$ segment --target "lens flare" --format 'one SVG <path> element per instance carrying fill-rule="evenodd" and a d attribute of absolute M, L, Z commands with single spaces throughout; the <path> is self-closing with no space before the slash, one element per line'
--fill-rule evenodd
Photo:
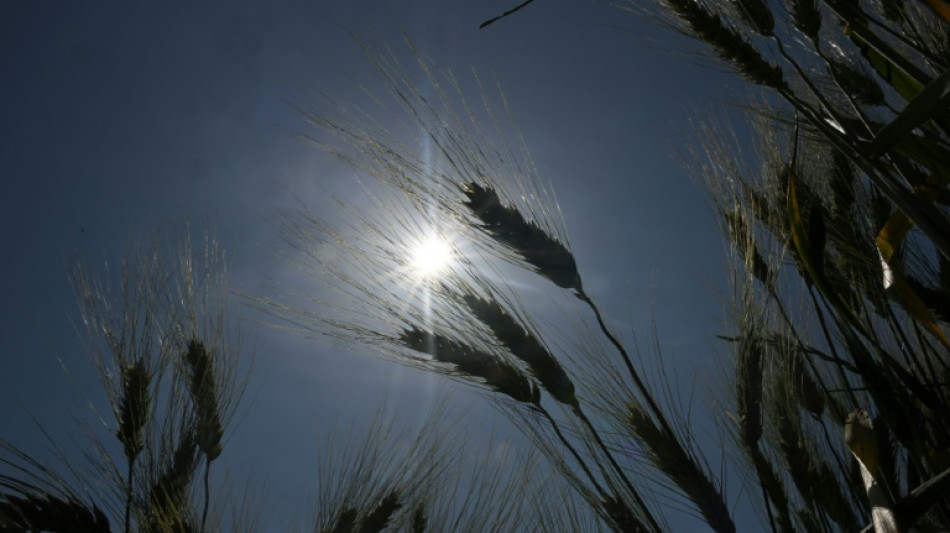
<path fill-rule="evenodd" d="M 411 255 L 410 264 L 412 268 L 420 277 L 427 278 L 432 278 L 446 271 L 452 263 L 453 257 L 452 249 L 449 243 L 445 240 L 441 238 L 433 236 L 427 237 L 412 250 Z"/>

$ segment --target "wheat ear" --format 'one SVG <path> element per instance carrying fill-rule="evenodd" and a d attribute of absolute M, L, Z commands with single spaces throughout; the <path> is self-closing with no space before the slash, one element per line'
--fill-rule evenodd
<path fill-rule="evenodd" d="M 566 246 L 550 235 L 535 223 L 527 221 L 518 209 L 503 205 L 496 191 L 489 186 L 483 186 L 476 183 L 470 183 L 462 189 L 467 199 L 464 203 L 473 214 L 481 223 L 480 228 L 496 240 L 514 250 L 537 272 L 563 288 L 581 290 L 581 280 L 573 254 Z"/>
<path fill-rule="evenodd" d="M 518 368 L 508 364 L 498 357 L 440 335 L 414 328 L 410 328 L 402 331 L 397 338 L 400 343 L 412 350 L 432 356 L 436 361 L 454 366 L 464 377 L 480 379 L 491 389 L 506 395 L 519 402 L 537 405 L 540 401 L 538 389 L 534 385 Z"/>

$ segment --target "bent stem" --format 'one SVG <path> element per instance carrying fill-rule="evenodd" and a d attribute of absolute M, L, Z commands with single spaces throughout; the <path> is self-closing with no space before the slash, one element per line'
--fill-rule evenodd
<path fill-rule="evenodd" d="M 606 499 L 608 496 L 606 492 L 597 480 L 578 452 L 561 431 L 556 421 L 548 411 L 539 406 L 536 408 L 548 421 L 557 436 L 578 463 L 602 498 Z"/>
<path fill-rule="evenodd" d="M 572 407 L 572 411 L 584 424 L 590 433 L 594 438 L 598 446 L 607 458 L 613 468 L 617 473 L 623 483 L 629 491 L 639 507 L 643 509 L 648 520 L 655 531 L 662 531 L 662 529 L 649 511 L 645 503 L 625 473 L 615 459 L 588 418 L 580 407 L 580 405 L 575 403 Z"/>
<path fill-rule="evenodd" d="M 608 329 L 597 306 L 582 290 L 578 290 L 576 294 L 578 298 L 584 302 L 591 308 L 594 313 L 599 326 L 601 330 L 610 342 L 617 350 L 620 354 L 629 373 L 637 389 L 644 398 L 652 413 L 656 418 L 664 431 L 671 435 L 675 435 L 675 433 L 669 425 L 660 407 L 656 402 L 652 394 L 640 377 L 634 367 L 627 351 L 615 336 Z"/>

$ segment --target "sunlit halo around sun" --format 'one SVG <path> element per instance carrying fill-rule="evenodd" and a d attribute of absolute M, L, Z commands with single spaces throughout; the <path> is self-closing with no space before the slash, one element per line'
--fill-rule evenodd
<path fill-rule="evenodd" d="M 428 236 L 411 250 L 410 265 L 417 275 L 424 278 L 433 278 L 447 271 L 452 263 L 453 259 L 453 254 L 451 246 L 445 239 L 435 236 Z"/>

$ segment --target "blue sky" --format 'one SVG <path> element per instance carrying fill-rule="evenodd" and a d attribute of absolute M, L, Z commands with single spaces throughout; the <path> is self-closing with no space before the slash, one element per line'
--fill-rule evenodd
<path fill-rule="evenodd" d="M 342 102 L 357 95 L 357 83 L 372 88 L 376 81 L 348 28 L 379 42 L 400 43 L 397 22 L 437 64 L 463 72 L 472 67 L 501 84 L 541 175 L 556 192 L 587 289 L 626 335 L 635 330 L 642 341 L 648 338 L 651 315 L 656 317 L 666 358 L 691 382 L 695 374 L 701 384 L 722 353 L 712 340 L 724 328 L 725 261 L 717 223 L 702 188 L 689 180 L 679 161 L 690 135 L 689 120 L 714 111 L 744 89 L 736 79 L 690 61 L 683 40 L 602 2 L 538 1 L 516 15 L 478 32 L 478 23 L 511 7 L 512 2 L 413 1 L 359 2 L 41 2 L 9 1 L 0 5 L 0 174 L 3 180 L 0 279 L 0 426 L 3 438 L 28 446 L 37 436 L 30 415 L 50 426 L 55 436 L 83 409 L 75 386 L 95 388 L 96 382 L 71 321 L 78 318 L 66 272 L 77 258 L 94 265 L 119 257 L 127 245 L 161 230 L 171 234 L 189 221 L 195 232 L 211 226 L 228 255 L 233 282 L 242 292 L 266 292 L 273 284 L 297 281 L 292 267 L 272 252 L 280 242 L 269 219 L 292 204 L 291 193 L 319 203 L 315 183 L 345 196 L 354 189 L 354 171 L 292 137 L 308 127 L 285 102 L 317 110 L 330 97 Z M 247 344 L 257 356 L 257 372 L 227 452 L 233 474 L 243 475 L 246 464 L 257 459 L 273 491 L 298 495 L 292 504 L 307 506 L 301 491 L 312 490 L 316 446 L 329 431 L 369 417 L 383 403 L 410 416 L 449 384 L 440 379 L 317 339 L 301 339 L 257 324 L 255 312 L 236 299 L 231 314 L 247 323 Z M 61 358 L 73 377 L 63 374 L 57 358 Z"/>

